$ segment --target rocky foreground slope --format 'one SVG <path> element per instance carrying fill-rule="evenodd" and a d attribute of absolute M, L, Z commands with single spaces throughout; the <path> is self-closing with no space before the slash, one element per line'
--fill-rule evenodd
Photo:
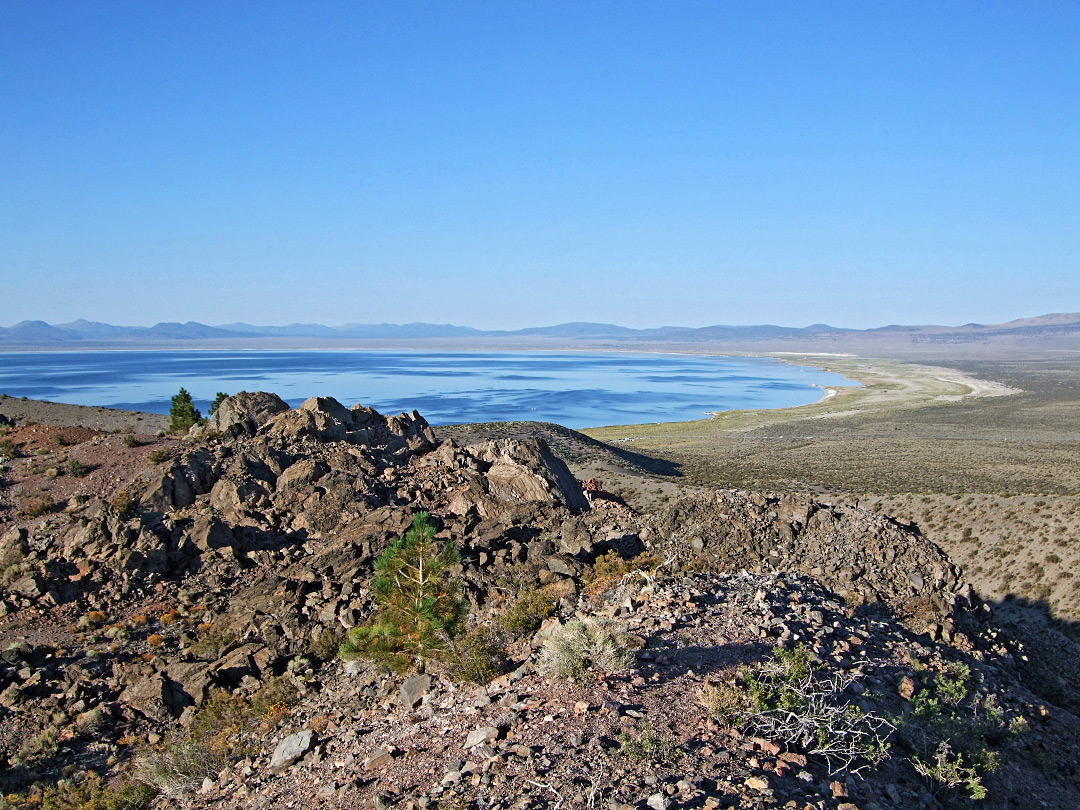
<path fill-rule="evenodd" d="M 241 394 L 225 399 L 208 425 L 183 440 L 136 441 L 92 431 L 22 425 L 11 436 L 4 472 L 0 622 L 0 780 L 8 793 L 61 783 L 69 800 L 130 778 L 152 786 L 162 803 L 250 807 L 909 807 L 963 804 L 986 790 L 985 807 L 1080 807 L 1077 717 L 1026 688 L 1027 652 L 998 627 L 944 554 L 909 526 L 876 514 L 799 497 L 726 490 L 683 497 L 658 513 L 638 514 L 591 482 L 584 487 L 541 440 L 492 439 L 462 447 L 440 439 L 418 414 L 390 416 L 316 397 L 293 410 L 271 393 Z M 477 645 L 408 679 L 336 657 L 344 632 L 372 615 L 372 563 L 422 509 L 461 550 L 455 576 L 469 602 L 469 623 L 492 631 L 466 635 Z M 629 667 L 563 679 L 544 673 L 545 644 L 582 617 L 604 623 L 632 653 Z"/>

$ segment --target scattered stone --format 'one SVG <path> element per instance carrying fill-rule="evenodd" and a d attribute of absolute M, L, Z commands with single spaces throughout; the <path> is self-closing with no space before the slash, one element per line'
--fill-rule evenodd
<path fill-rule="evenodd" d="M 492 742 L 498 739 L 499 733 L 497 728 L 493 726 L 478 728 L 469 733 L 464 745 L 464 749 L 468 750 L 484 744 Z"/>
<path fill-rule="evenodd" d="M 419 705 L 423 698 L 431 688 L 431 679 L 430 675 L 425 674 L 421 675 L 416 675 L 406 679 L 402 684 L 399 691 L 399 698 L 402 705 L 407 709 L 411 709 Z"/>
<path fill-rule="evenodd" d="M 914 680 L 909 676 L 905 675 L 901 680 L 898 690 L 898 694 L 905 700 L 910 701 L 917 691 L 917 686 Z"/>
<path fill-rule="evenodd" d="M 386 747 L 380 747 L 367 756 L 363 761 L 362 766 L 365 771 L 376 770 L 383 767 L 388 764 L 393 760 L 393 752 L 392 748 Z"/>
<path fill-rule="evenodd" d="M 308 729 L 291 735 L 282 740 L 275 749 L 271 758 L 269 769 L 271 773 L 279 774 L 296 763 L 315 746 L 314 730 Z"/>

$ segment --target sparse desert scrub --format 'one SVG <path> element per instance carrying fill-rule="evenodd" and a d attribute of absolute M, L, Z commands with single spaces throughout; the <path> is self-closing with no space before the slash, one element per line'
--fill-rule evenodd
<path fill-rule="evenodd" d="M 44 493 L 29 497 L 24 501 L 20 511 L 23 517 L 32 519 L 50 513 L 58 507 L 50 495 Z"/>
<path fill-rule="evenodd" d="M 737 679 L 745 691 L 748 705 L 738 716 L 739 724 L 747 733 L 795 746 L 825 761 L 833 774 L 843 769 L 856 773 L 866 767 L 875 765 L 887 755 L 888 741 L 896 725 L 886 717 L 862 712 L 845 697 L 845 692 L 855 680 L 855 675 L 817 671 L 811 666 L 808 650 L 800 646 L 790 650 L 776 646 L 768 660 L 758 665 L 742 667 Z"/>
<path fill-rule="evenodd" d="M 121 488 L 113 497 L 110 501 L 110 503 L 120 515 L 125 517 L 134 513 L 138 507 L 138 498 L 130 491 L 126 488 Z"/>
<path fill-rule="evenodd" d="M 173 452 L 167 448 L 156 448 L 148 453 L 147 457 L 150 462 L 154 464 L 158 464 L 170 460 L 173 456 Z"/>
<path fill-rule="evenodd" d="M 114 783 L 108 783 L 93 771 L 88 771 L 82 779 L 65 779 L 57 784 L 37 788 L 29 793 L 0 795 L 0 809 L 5 810 L 144 810 L 152 805 L 159 793 L 158 789 L 144 782 L 124 777 Z"/>
<path fill-rule="evenodd" d="M 249 755 L 259 750 L 261 735 L 281 722 L 297 700 L 297 692 L 288 676 L 279 676 L 268 680 L 251 696 L 216 690 L 202 703 L 186 729 L 176 731 L 157 746 L 145 749 L 138 758 L 137 776 L 167 795 L 183 794 L 198 789 L 205 778 L 215 778 L 230 757 Z"/>
<path fill-rule="evenodd" d="M 924 678 L 923 687 L 912 699 L 912 711 L 900 718 L 898 738 L 918 772 L 926 778 L 931 789 L 937 795 L 952 798 L 962 795 L 970 799 L 981 799 L 987 795 L 981 779 L 1000 768 L 1000 746 L 1011 737 L 1023 733 L 1027 727 L 1022 717 L 1008 718 L 993 694 L 984 694 L 975 690 L 971 671 L 965 664 L 953 661 Z"/>
<path fill-rule="evenodd" d="M 616 585 L 625 578 L 639 571 L 654 577 L 662 564 L 662 560 L 655 555 L 644 552 L 633 558 L 624 558 L 614 551 L 610 550 L 597 558 L 590 569 L 585 573 L 586 593 L 593 596 L 598 596 Z"/>
<path fill-rule="evenodd" d="M 198 638 L 190 647 L 191 654 L 203 660 L 212 661 L 224 655 L 236 640 L 236 634 L 216 625 L 210 624 L 200 630 Z"/>
<path fill-rule="evenodd" d="M 64 469 L 67 475 L 76 478 L 82 478 L 89 472 L 88 468 L 76 459 L 68 459 Z"/>
<path fill-rule="evenodd" d="M 675 759 L 678 753 L 678 749 L 668 738 L 666 734 L 655 732 L 649 720 L 643 720 L 637 734 L 621 733 L 618 738 L 624 754 L 634 760 L 659 764 L 669 763 Z"/>

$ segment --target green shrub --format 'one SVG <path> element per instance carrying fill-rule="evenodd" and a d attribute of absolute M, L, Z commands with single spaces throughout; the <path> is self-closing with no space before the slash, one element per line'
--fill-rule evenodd
<path fill-rule="evenodd" d="M 12 459 L 20 457 L 20 449 L 11 438 L 4 438 L 0 440 L 0 459 Z"/>
<path fill-rule="evenodd" d="M 113 784 L 107 784 L 92 770 L 83 781 L 76 783 L 65 779 L 54 785 L 47 786 L 37 794 L 0 796 L 0 808 L 10 808 L 14 810 L 143 810 L 150 807 L 160 791 L 144 782 L 124 778 Z"/>
<path fill-rule="evenodd" d="M 79 478 L 84 477 L 88 472 L 87 467 L 75 459 L 69 459 L 64 467 L 67 474 L 72 477 Z"/>
<path fill-rule="evenodd" d="M 195 425 L 203 421 L 200 411 L 195 408 L 190 394 L 182 386 L 178 392 L 171 400 L 169 433 L 186 433 Z"/>
<path fill-rule="evenodd" d="M 910 713 L 899 719 L 899 738 L 917 771 L 927 779 L 933 792 L 939 795 L 952 796 L 963 794 L 972 799 L 986 797 L 980 778 L 1000 768 L 1000 753 L 994 748 L 1015 734 L 1023 733 L 1026 723 L 1008 720 L 993 695 L 982 695 L 968 688 L 971 674 L 968 665 L 955 662 L 943 666 L 913 699 Z"/>
<path fill-rule="evenodd" d="M 220 753 L 207 748 L 188 735 L 173 733 L 159 747 L 145 751 L 136 759 L 136 772 L 140 780 L 149 784 L 157 791 L 169 796 L 176 796 L 197 791 L 205 778 L 215 779 L 228 760 Z"/>
<path fill-rule="evenodd" d="M 236 640 L 236 635 L 217 626 L 212 625 L 200 633 L 199 637 L 190 647 L 191 654 L 200 659 L 208 661 L 214 661 L 222 656 Z"/>
<path fill-rule="evenodd" d="M 571 621 L 554 632 L 542 647 L 537 667 L 540 673 L 570 680 L 579 679 L 589 670 L 605 675 L 626 671 L 631 665 L 634 658 L 630 637 L 611 620 L 599 618 L 586 618 Z"/>
<path fill-rule="evenodd" d="M 446 653 L 465 613 L 467 604 L 460 596 L 460 583 L 450 577 L 449 570 L 459 559 L 454 543 L 438 544 L 434 541 L 435 528 L 424 511 L 414 517 L 412 526 L 403 538 L 396 538 L 376 562 L 372 594 L 378 610 L 366 623 L 350 629 L 338 653 L 345 661 L 365 656 L 387 670 L 402 672 L 413 666 L 422 668 L 429 659 Z"/>
<path fill-rule="evenodd" d="M 972 800 L 981 800 L 986 798 L 987 792 L 974 766 L 964 766 L 962 753 L 953 753 L 948 741 L 941 741 L 932 757 L 927 760 L 917 758 L 913 760 L 914 769 L 926 779 L 936 796 L 948 792 L 963 792 Z"/>
<path fill-rule="evenodd" d="M 312 645 L 311 652 L 323 662 L 334 660 L 337 656 L 341 645 L 345 639 L 345 632 L 343 628 L 337 627 L 329 627 L 323 629 Z"/>
<path fill-rule="evenodd" d="M 625 732 L 621 733 L 618 737 L 623 753 L 634 760 L 662 764 L 673 760 L 678 750 L 664 735 L 657 735 L 653 730 L 651 724 L 648 720 L 644 720 L 641 725 L 639 734 L 635 737 Z"/>
<path fill-rule="evenodd" d="M 136 436 L 132 433 L 127 433 L 124 437 L 123 442 L 124 446 L 128 448 L 134 448 L 139 447 L 141 443 Z"/>
<path fill-rule="evenodd" d="M 47 725 L 34 732 L 25 734 L 22 738 L 18 753 L 18 758 L 23 761 L 46 761 L 54 757 L 58 749 L 59 729 L 52 725 Z"/>
<path fill-rule="evenodd" d="M 213 691 L 194 714 L 183 738 L 178 738 L 170 744 L 179 746 L 181 754 L 188 743 L 192 744 L 223 760 L 227 756 L 249 754 L 256 750 L 254 736 L 269 719 L 274 723 L 282 716 L 282 710 L 295 705 L 298 698 L 297 690 L 287 675 L 268 678 L 253 695 L 247 696 L 221 689 Z"/>
<path fill-rule="evenodd" d="M 516 598 L 500 616 L 498 620 L 501 627 L 512 636 L 518 637 L 532 634 L 539 628 L 543 621 L 553 613 L 557 601 L 555 597 L 536 588 L 530 586 L 522 589 Z"/>
<path fill-rule="evenodd" d="M 480 625 L 455 638 L 445 658 L 446 665 L 450 673 L 455 679 L 483 685 L 488 683 L 501 674 L 506 653 L 502 634 L 492 627 Z"/>

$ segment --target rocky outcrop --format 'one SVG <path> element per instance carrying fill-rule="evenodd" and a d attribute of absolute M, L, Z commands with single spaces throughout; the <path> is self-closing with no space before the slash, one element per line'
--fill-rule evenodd
<path fill-rule="evenodd" d="M 276 414 L 289 410 L 289 406 L 275 393 L 261 392 L 240 392 L 225 398 L 208 420 L 202 431 L 213 430 L 230 439 L 235 439 L 243 436 L 253 437 L 261 426 Z"/>
<path fill-rule="evenodd" d="M 416 412 L 386 418 L 373 409 L 358 405 L 349 410 L 332 397 L 311 397 L 295 409 L 277 414 L 261 427 L 259 433 L 278 446 L 286 446 L 307 439 L 322 443 L 341 442 L 375 448 L 390 452 L 423 452 L 434 446 L 435 438 L 428 423 Z"/>
<path fill-rule="evenodd" d="M 468 452 L 481 463 L 488 465 L 484 472 L 489 492 L 498 499 L 519 502 L 547 503 L 577 511 L 590 508 L 579 483 L 572 475 L 564 462 L 552 454 L 545 442 L 539 438 L 526 441 L 494 440 L 467 448 Z"/>
<path fill-rule="evenodd" d="M 190 506 L 195 503 L 196 497 L 209 492 L 215 482 L 218 473 L 213 458 L 207 449 L 197 449 L 183 454 L 162 470 L 157 471 L 141 497 L 140 501 L 145 508 L 159 512 L 165 512 Z"/>
<path fill-rule="evenodd" d="M 663 556 L 673 555 L 681 565 L 696 561 L 728 570 L 751 567 L 806 573 L 837 592 L 869 603 L 882 603 L 899 614 L 921 614 L 930 622 L 946 622 L 958 600 L 966 602 L 970 592 L 943 551 L 910 528 L 878 514 L 848 506 L 830 506 L 804 495 L 770 496 L 746 491 L 724 490 L 697 496 L 684 496 L 663 512 L 648 519 L 648 537 Z"/>

